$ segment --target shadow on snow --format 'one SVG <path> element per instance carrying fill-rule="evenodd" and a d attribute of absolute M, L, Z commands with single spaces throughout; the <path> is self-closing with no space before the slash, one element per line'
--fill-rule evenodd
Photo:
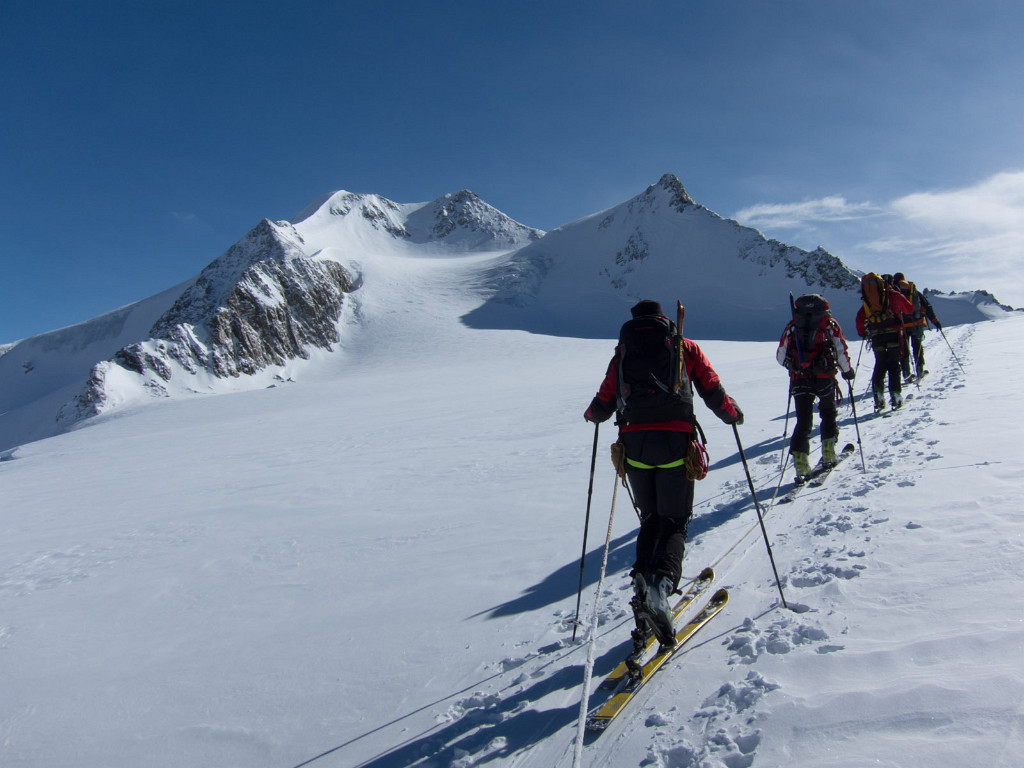
<path fill-rule="evenodd" d="M 540 582 L 528 588 L 519 597 L 474 615 L 486 615 L 490 618 L 514 615 L 540 609 L 557 603 L 574 595 L 579 585 L 580 565 L 578 561 L 564 565 L 548 575 Z M 607 574 L 615 574 L 632 568 L 635 555 L 633 544 L 637 533 L 635 528 L 629 533 L 612 540 L 609 549 Z M 583 588 L 594 587 L 599 579 L 604 546 L 602 545 L 588 552 L 585 558 L 583 573 Z"/>

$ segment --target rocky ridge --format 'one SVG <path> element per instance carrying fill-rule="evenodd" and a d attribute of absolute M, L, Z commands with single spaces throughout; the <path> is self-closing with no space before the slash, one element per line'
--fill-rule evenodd
<path fill-rule="evenodd" d="M 339 322 L 347 296 L 360 288 L 364 280 L 355 261 L 341 263 L 337 253 L 357 253 L 376 237 L 386 250 L 402 243 L 411 247 L 437 245 L 445 252 L 509 250 L 540 238 L 544 233 L 517 223 L 466 189 L 425 204 L 400 205 L 378 195 L 338 192 L 326 197 L 291 222 L 263 220 L 217 260 L 209 264 L 150 329 L 149 338 L 121 347 L 111 358 L 94 365 L 84 388 L 60 410 L 57 421 L 70 422 L 93 415 L 124 399 L 125 382 L 151 395 L 165 396 L 179 390 L 202 391 L 205 382 L 249 376 L 296 359 L 308 359 L 313 349 L 329 350 L 340 341 Z M 331 256 L 303 236 L 318 227 L 317 240 L 323 240 L 326 227 Z"/>

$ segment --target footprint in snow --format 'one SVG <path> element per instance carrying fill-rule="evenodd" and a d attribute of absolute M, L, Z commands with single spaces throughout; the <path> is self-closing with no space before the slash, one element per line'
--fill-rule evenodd
<path fill-rule="evenodd" d="M 779 688 L 778 684 L 766 680 L 756 672 L 750 671 L 742 682 L 724 684 L 715 695 L 709 697 L 695 714 L 695 720 L 703 720 L 703 743 L 696 747 L 686 741 L 681 741 L 668 748 L 663 748 L 654 756 L 661 759 L 654 764 L 678 768 L 700 768 L 711 765 L 721 765 L 727 768 L 748 768 L 753 765 L 762 737 L 761 730 L 751 727 L 756 705 L 764 695 Z"/>
<path fill-rule="evenodd" d="M 451 705 L 445 714 L 437 716 L 438 722 L 447 723 L 459 721 L 481 725 L 496 724 L 504 720 L 504 715 L 499 711 L 502 698 L 496 694 L 484 694 L 479 692 L 460 700 Z"/>
<path fill-rule="evenodd" d="M 704 768 L 708 766 L 723 766 L 727 768 L 751 768 L 762 739 L 761 730 L 751 727 L 756 704 L 766 694 L 779 688 L 778 684 L 766 680 L 756 672 L 750 671 L 742 682 L 724 684 L 715 695 L 709 697 L 695 714 L 692 730 L 666 744 L 657 741 L 649 747 L 647 757 L 639 765 L 663 768 Z M 647 726 L 658 727 L 671 724 L 672 719 L 656 713 L 648 718 Z"/>
<path fill-rule="evenodd" d="M 830 638 L 822 628 L 787 617 L 774 621 L 766 630 L 760 629 L 752 619 L 747 618 L 741 628 L 727 642 L 727 649 L 733 653 L 729 660 L 729 664 L 754 664 L 762 654 L 785 655 L 800 647 L 823 643 Z"/>

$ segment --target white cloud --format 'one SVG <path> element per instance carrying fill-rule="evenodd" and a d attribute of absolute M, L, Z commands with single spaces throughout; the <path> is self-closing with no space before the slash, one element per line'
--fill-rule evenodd
<path fill-rule="evenodd" d="M 804 229 L 822 223 L 852 220 L 879 213 L 879 209 L 871 203 L 851 203 L 841 196 L 829 196 L 821 199 L 785 204 L 757 204 L 737 212 L 733 218 L 749 226 L 779 229 Z"/>
<path fill-rule="evenodd" d="M 882 254 L 901 254 L 946 284 L 959 288 L 985 288 L 1003 300 L 1018 305 L 1024 304 L 1024 170 L 1000 173 L 972 186 L 955 190 L 916 193 L 894 200 L 889 207 L 895 215 L 890 232 L 862 245 L 867 250 Z"/>
<path fill-rule="evenodd" d="M 1016 233 L 1024 237 L 1024 170 L 1000 173 L 974 186 L 950 191 L 915 193 L 896 200 L 890 206 L 893 211 L 909 221 L 935 228 L 939 232 L 959 232 L 965 230 L 993 233 Z"/>
<path fill-rule="evenodd" d="M 852 203 L 840 196 L 788 204 L 756 204 L 737 213 L 735 219 L 763 230 L 797 230 L 808 248 L 820 244 L 853 267 L 888 272 L 903 271 L 917 275 L 919 284 L 950 290 L 986 289 L 1014 306 L 1024 306 L 1024 171 L 1005 171 L 964 188 L 913 193 L 880 205 L 870 202 Z"/>

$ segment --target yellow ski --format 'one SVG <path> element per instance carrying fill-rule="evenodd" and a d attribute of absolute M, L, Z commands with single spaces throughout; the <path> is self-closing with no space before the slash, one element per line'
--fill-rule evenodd
<path fill-rule="evenodd" d="M 631 669 L 638 669 L 639 665 L 636 660 L 646 657 L 658 642 L 652 633 L 648 633 L 641 645 L 636 635 L 637 630 L 634 630 L 634 648 L 633 653 L 619 664 L 601 683 L 600 688 L 616 688 L 621 680 L 630 674 Z M 685 590 L 673 609 L 673 627 L 687 609 L 708 589 L 715 577 L 713 569 L 709 567 L 703 570 L 697 578 Z"/>
<path fill-rule="evenodd" d="M 603 731 L 627 705 L 648 680 L 666 663 L 703 627 L 722 610 L 728 601 L 728 591 L 720 588 L 709 600 L 698 614 L 679 630 L 675 635 L 676 643 L 672 648 L 666 649 L 662 648 L 642 666 L 635 675 L 628 675 L 622 679 L 619 690 L 610 697 L 604 704 L 597 707 L 588 714 L 586 725 L 587 729 L 593 731 Z"/>

